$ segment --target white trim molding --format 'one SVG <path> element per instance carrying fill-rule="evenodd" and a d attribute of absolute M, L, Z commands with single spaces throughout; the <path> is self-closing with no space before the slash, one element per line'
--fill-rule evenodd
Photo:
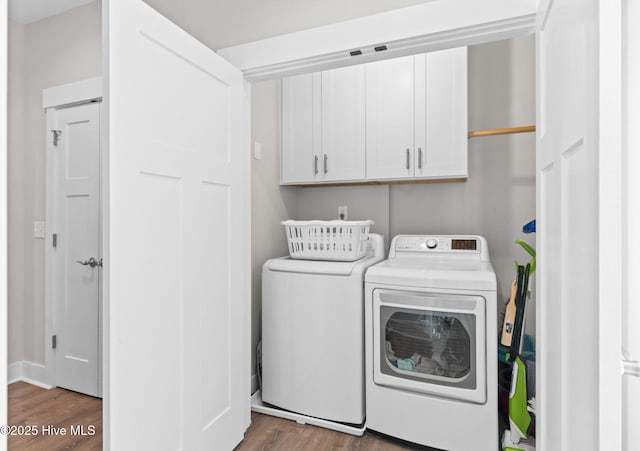
<path fill-rule="evenodd" d="M 49 88 L 43 90 L 42 99 L 42 105 L 44 109 L 55 107 L 60 107 L 97 100 L 102 98 L 102 76 Z"/>
<path fill-rule="evenodd" d="M 253 395 L 256 391 L 260 389 L 262 387 L 259 387 L 259 381 L 257 373 L 253 373 L 251 376 L 251 395 Z"/>
<path fill-rule="evenodd" d="M 443 49 L 511 38 L 517 36 L 531 34 L 535 31 L 537 0 L 433 0 L 421 4 L 364 17 L 221 49 L 217 52 L 242 71 L 247 80 L 254 81 L 322 70 Z M 353 57 L 351 52 L 362 52 Z"/>
<path fill-rule="evenodd" d="M 0 425 L 7 425 L 7 374 L 8 352 L 8 304 L 7 289 L 8 285 L 7 274 L 8 251 L 7 202 L 8 187 L 7 182 L 7 107 L 8 97 L 7 93 L 8 61 L 8 39 L 7 0 L 0 0 L 0 33 L 2 37 L 0 45 L 0 239 L 1 243 L 0 248 L 0 401 L 3 406 L 0 410 Z M 7 436 L 0 433 L 0 451 L 7 450 Z"/>
<path fill-rule="evenodd" d="M 15 362 L 8 365 L 8 384 L 21 381 L 47 389 L 51 389 L 54 387 L 45 382 L 45 366 L 40 364 L 24 360 Z"/>
<path fill-rule="evenodd" d="M 633 252 L 628 236 L 623 236 L 624 222 L 628 216 L 630 207 L 622 202 L 625 197 L 624 172 L 627 165 L 624 154 L 623 135 L 629 127 L 635 130 L 635 125 L 624 113 L 630 97 L 623 80 L 633 83 L 638 81 L 627 78 L 628 63 L 623 56 L 623 50 L 630 49 L 628 33 L 622 33 L 625 7 L 623 0 L 599 0 L 598 15 L 599 88 L 598 158 L 599 210 L 598 238 L 599 272 L 598 357 L 598 376 L 599 390 L 597 403 L 599 410 L 597 417 L 598 425 L 599 449 L 635 449 L 636 445 L 624 447 L 622 433 L 628 425 L 623 423 L 623 382 L 620 370 L 620 357 L 623 346 L 623 319 L 628 317 L 623 313 L 624 275 L 628 252 Z M 638 402 L 627 397 L 629 403 Z"/>

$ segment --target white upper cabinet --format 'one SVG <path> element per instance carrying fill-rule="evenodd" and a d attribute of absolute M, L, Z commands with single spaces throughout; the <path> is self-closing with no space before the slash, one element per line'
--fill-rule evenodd
<path fill-rule="evenodd" d="M 324 181 L 341 181 L 354 180 L 359 181 L 365 178 L 365 67 L 358 65 L 322 72 L 322 121 L 321 125 L 322 133 L 322 175 Z"/>
<path fill-rule="evenodd" d="M 414 57 L 410 56 L 366 64 L 366 96 L 367 178 L 372 179 L 413 177 L 414 141 Z"/>
<path fill-rule="evenodd" d="M 281 118 L 282 122 L 281 141 L 281 180 L 282 184 L 312 182 L 319 178 L 320 140 L 320 73 L 306 74 L 283 78 L 282 83 Z"/>
<path fill-rule="evenodd" d="M 327 181 L 359 181 L 365 178 L 365 95 L 364 66 L 353 66 L 319 73 L 307 74 L 282 78 L 282 93 L 281 184 L 313 183 Z"/>
<path fill-rule="evenodd" d="M 467 178 L 467 48 L 462 47 L 315 73 L 284 78 L 282 84 L 282 184 L 296 184 L 330 182 L 357 182 L 383 180 Z"/>
<path fill-rule="evenodd" d="M 467 51 L 465 47 L 367 64 L 366 72 L 367 94 L 366 100 L 367 116 L 367 179 L 440 178 L 467 178 Z"/>
<path fill-rule="evenodd" d="M 467 162 L 467 120 L 467 47 L 415 55 L 415 176 L 433 178 L 464 178 L 468 177 Z"/>

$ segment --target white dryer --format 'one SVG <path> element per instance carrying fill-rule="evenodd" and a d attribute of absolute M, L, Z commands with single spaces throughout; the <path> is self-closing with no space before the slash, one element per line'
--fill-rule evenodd
<path fill-rule="evenodd" d="M 485 451 L 498 449 L 497 364 L 497 316 L 496 277 L 491 264 L 486 240 L 479 236 L 431 236 L 401 235 L 393 238 L 388 259 L 367 270 L 365 286 L 365 307 L 367 428 L 405 440 L 445 450 Z"/>
<path fill-rule="evenodd" d="M 365 258 L 352 262 L 298 260 L 287 257 L 269 260 L 263 265 L 262 282 L 262 402 L 300 415 L 295 417 L 284 415 L 276 410 L 255 410 L 360 435 L 364 430 L 365 407 L 364 370 L 364 276 L 366 269 L 384 259 L 384 245 L 382 236 L 370 233 Z M 310 421 L 311 417 L 354 425 L 356 428 L 341 428 L 326 422 Z"/>

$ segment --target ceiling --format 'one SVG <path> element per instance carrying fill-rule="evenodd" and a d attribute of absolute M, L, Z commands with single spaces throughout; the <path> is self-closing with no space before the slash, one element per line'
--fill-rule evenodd
<path fill-rule="evenodd" d="M 435 0 L 143 0 L 183 29 L 212 49 L 216 49 L 321 26 Z"/>
<path fill-rule="evenodd" d="M 436 0 L 142 0 L 212 49 L 217 49 L 292 32 L 316 27 L 417 4 Z M 9 0 L 9 14 L 12 21 L 24 24 L 35 22 L 97 0 Z"/>
<path fill-rule="evenodd" d="M 22 24 L 26 24 L 40 20 L 79 6 L 93 2 L 94 0 L 9 0 L 9 16 L 11 20 Z"/>

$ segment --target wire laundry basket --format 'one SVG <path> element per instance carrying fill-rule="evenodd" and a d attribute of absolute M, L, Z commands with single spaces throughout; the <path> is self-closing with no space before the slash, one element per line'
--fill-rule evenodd
<path fill-rule="evenodd" d="M 333 220 L 329 221 L 312 220 L 306 221 L 287 220 L 280 223 L 285 226 L 285 229 L 289 250 L 291 257 L 297 259 L 340 261 L 354 261 L 363 257 L 366 251 L 366 244 L 370 226 L 374 222 L 370 220 L 356 221 Z"/>

